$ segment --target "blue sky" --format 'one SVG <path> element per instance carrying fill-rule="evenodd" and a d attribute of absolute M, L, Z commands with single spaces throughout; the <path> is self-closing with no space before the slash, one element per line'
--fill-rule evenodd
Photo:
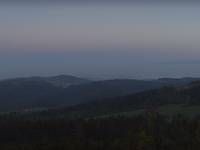
<path fill-rule="evenodd" d="M 200 18 L 200 6 L 190 5 L 94 5 L 1 5 L 0 10 L 0 78 L 6 78 L 22 76 L 43 75 L 70 74 L 87 77 L 120 78 L 146 78 L 169 77 L 196 76 L 200 76 L 198 69 L 200 66 L 199 60 L 200 54 Z"/>

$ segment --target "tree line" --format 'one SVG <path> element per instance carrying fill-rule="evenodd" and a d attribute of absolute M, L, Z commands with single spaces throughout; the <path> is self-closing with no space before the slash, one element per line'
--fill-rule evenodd
<path fill-rule="evenodd" d="M 185 118 L 184 116 L 178 115 L 172 118 L 166 117 L 154 112 L 148 112 L 144 115 L 132 117 L 124 117 L 120 116 L 116 117 L 81 119 L 47 119 L 33 119 L 29 120 L 18 117 L 13 118 L 9 116 L 0 118 L 0 149 L 3 150 L 200 150 L 200 118 L 198 117 L 191 119 Z"/>

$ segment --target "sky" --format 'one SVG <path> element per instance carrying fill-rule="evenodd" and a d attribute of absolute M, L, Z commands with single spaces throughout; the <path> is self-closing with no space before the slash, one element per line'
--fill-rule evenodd
<path fill-rule="evenodd" d="M 0 6 L 0 79 L 9 78 L 31 76 L 48 76 L 62 74 L 67 74 L 91 78 L 132 78 L 141 79 L 167 77 L 200 77 L 200 18 L 200 5 L 190 5 L 140 4 L 130 5 L 126 4 L 110 5 L 90 4 L 92 5 L 74 4 L 63 4 L 39 5 L 29 4 L 22 5 L 7 4 Z"/>

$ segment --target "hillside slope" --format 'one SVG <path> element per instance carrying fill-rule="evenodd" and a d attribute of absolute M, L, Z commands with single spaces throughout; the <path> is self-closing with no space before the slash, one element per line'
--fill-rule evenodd
<path fill-rule="evenodd" d="M 0 83 L 0 111 L 10 111 L 28 109 L 42 108 L 63 107 L 82 103 L 86 103 L 92 101 L 100 101 L 104 99 L 117 97 L 140 92 L 152 89 L 159 88 L 163 86 L 170 85 L 175 85 L 177 86 L 184 85 L 195 79 L 191 78 L 183 79 L 170 79 L 148 80 L 150 81 L 141 80 L 123 79 L 113 80 L 97 81 L 93 82 L 88 80 L 80 79 L 83 82 L 76 82 L 72 80 L 68 81 L 69 77 L 67 76 L 58 76 L 54 77 L 50 77 L 46 78 L 41 77 L 23 78 L 14 79 L 2 81 Z M 71 86 L 63 86 L 70 82 Z M 77 77 L 71 77 L 74 79 Z"/>
<path fill-rule="evenodd" d="M 149 109 L 151 110 L 155 110 L 158 108 L 167 106 L 172 105 L 182 106 L 187 107 L 200 106 L 200 83 L 199 81 L 186 85 L 177 87 L 171 86 L 169 86 L 163 87 L 159 89 L 155 89 L 125 96 L 115 97 L 117 98 L 106 99 L 99 101 L 91 102 L 78 105 L 66 108 L 67 109 L 61 110 L 63 111 L 69 115 L 86 115 L 91 116 L 107 114 L 111 114 L 127 112 Z"/>

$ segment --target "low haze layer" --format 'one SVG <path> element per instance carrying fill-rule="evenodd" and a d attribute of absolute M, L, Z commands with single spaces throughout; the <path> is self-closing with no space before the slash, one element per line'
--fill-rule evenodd
<path fill-rule="evenodd" d="M 21 76 L 46 75 L 67 74 L 72 74 L 85 77 L 106 78 L 154 78 L 166 76 L 170 77 L 193 76 L 200 76 L 198 69 L 200 66 L 200 50 L 200 29 L 199 31 L 200 22 L 199 18 L 200 12 L 199 6 L 190 5 L 186 6 L 182 5 L 128 5 L 100 5 L 95 5 L 15 5 L 5 5 L 0 7 L 0 19 L 1 23 L 0 30 L 0 78 L 7 78 Z"/>

